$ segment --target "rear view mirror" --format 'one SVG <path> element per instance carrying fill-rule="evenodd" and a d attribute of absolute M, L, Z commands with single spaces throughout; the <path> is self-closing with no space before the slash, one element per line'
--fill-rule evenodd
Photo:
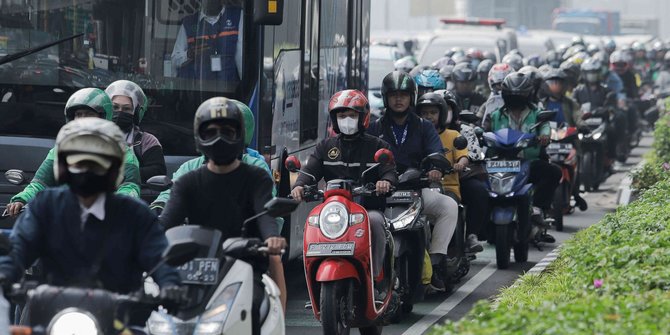
<path fill-rule="evenodd" d="M 275 197 L 269 201 L 264 205 L 264 209 L 266 210 L 268 215 L 272 217 L 280 217 L 288 215 L 296 209 L 299 204 L 299 202 L 295 200 L 287 198 L 281 198 Z"/>
<path fill-rule="evenodd" d="M 284 0 L 253 0 L 253 19 L 255 24 L 262 25 L 281 25 L 283 20 L 283 16 Z"/>
<path fill-rule="evenodd" d="M 14 185 L 21 185 L 27 182 L 27 178 L 25 176 L 24 172 L 21 170 L 16 169 L 12 169 L 5 172 L 5 177 L 8 182 Z"/>
<path fill-rule="evenodd" d="M 434 153 L 429 155 L 423 160 L 422 165 L 423 169 L 429 170 L 436 169 L 442 171 L 446 171 L 451 168 L 451 164 L 448 160 L 443 154 L 438 153 Z"/>
<path fill-rule="evenodd" d="M 556 111 L 550 111 L 544 110 L 546 111 L 542 111 L 538 114 L 537 121 L 540 122 L 546 122 L 551 120 L 555 118 L 556 114 Z"/>
<path fill-rule="evenodd" d="M 170 189 L 172 186 L 172 180 L 168 177 L 164 175 L 160 175 L 158 176 L 154 176 L 148 179 L 146 183 L 146 186 L 150 189 L 155 191 L 159 191 L 161 192 Z"/>
<path fill-rule="evenodd" d="M 386 149 L 379 149 L 375 154 L 374 158 L 375 162 L 386 165 L 387 164 L 391 164 L 394 162 L 394 158 L 393 154 L 390 150 Z"/>
<path fill-rule="evenodd" d="M 296 156 L 290 156 L 286 159 L 285 164 L 285 168 L 286 166 L 287 170 L 294 173 L 299 171 L 301 167 L 301 163 L 300 162 Z"/>
<path fill-rule="evenodd" d="M 453 143 L 454 147 L 458 150 L 462 150 L 467 148 L 468 144 L 468 143 L 467 139 L 463 136 L 459 136 L 455 138 Z"/>
<path fill-rule="evenodd" d="M 458 118 L 468 123 L 472 124 L 476 124 L 479 120 L 479 119 L 475 114 L 470 111 L 461 111 L 458 116 Z"/>

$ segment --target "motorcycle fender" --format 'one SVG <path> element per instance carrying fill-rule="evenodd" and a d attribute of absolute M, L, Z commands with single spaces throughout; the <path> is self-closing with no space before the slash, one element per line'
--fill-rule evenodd
<path fill-rule="evenodd" d="M 513 220 L 515 216 L 515 207 L 497 207 L 492 209 L 492 213 L 491 215 L 493 223 L 497 225 L 501 225 L 510 224 Z"/>
<path fill-rule="evenodd" d="M 350 278 L 360 281 L 358 272 L 352 263 L 342 258 L 330 258 L 325 260 L 320 264 L 315 278 L 317 282 L 322 282 L 335 281 L 343 279 Z"/>
<path fill-rule="evenodd" d="M 525 195 L 530 191 L 533 186 L 533 184 L 527 184 L 523 186 L 519 191 L 515 192 L 515 195 L 519 196 L 524 195 Z"/>

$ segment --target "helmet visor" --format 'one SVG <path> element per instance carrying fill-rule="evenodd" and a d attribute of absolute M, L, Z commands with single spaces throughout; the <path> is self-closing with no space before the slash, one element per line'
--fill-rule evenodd
<path fill-rule="evenodd" d="M 198 134 L 203 145 L 212 144 L 220 139 L 221 139 L 227 142 L 234 142 L 240 140 L 240 133 L 238 129 L 233 122 L 215 122 L 217 121 L 204 124 Z"/>

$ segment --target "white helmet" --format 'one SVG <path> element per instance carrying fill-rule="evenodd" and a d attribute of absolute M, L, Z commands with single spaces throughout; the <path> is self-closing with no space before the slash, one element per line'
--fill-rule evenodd
<path fill-rule="evenodd" d="M 119 80 L 112 83 L 104 90 L 111 100 L 116 96 L 125 96 L 130 98 L 133 104 L 135 120 L 135 124 L 139 124 L 141 121 L 146 111 L 147 105 L 147 99 L 145 94 L 139 85 L 131 81 L 125 80 Z"/>
<path fill-rule="evenodd" d="M 99 118 L 80 118 L 67 123 L 61 129 L 57 135 L 55 149 L 54 174 L 56 181 L 63 182 L 67 180 L 67 165 L 86 160 L 95 162 L 106 169 L 110 178 L 108 188 L 109 192 L 114 190 L 123 182 L 124 161 L 126 146 L 124 135 L 115 123 Z"/>

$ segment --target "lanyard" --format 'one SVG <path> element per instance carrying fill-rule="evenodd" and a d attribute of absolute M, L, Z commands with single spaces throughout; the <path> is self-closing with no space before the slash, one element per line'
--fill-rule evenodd
<path fill-rule="evenodd" d="M 395 141 L 396 145 L 401 145 L 406 141 L 408 132 L 408 124 L 406 123 L 404 127 L 402 136 L 399 142 L 395 131 L 395 127 L 391 127 L 393 128 L 392 131 Z"/>

